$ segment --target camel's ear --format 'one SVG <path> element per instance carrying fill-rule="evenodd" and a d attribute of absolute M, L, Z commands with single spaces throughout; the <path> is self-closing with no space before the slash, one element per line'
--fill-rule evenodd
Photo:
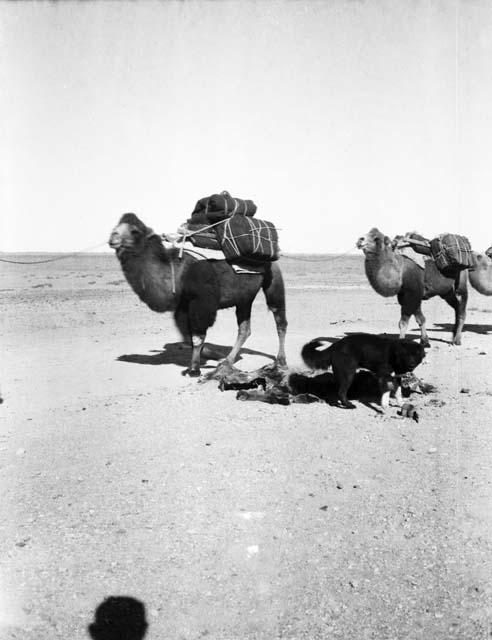
<path fill-rule="evenodd" d="M 387 247 L 392 246 L 392 242 L 390 238 L 388 236 L 384 236 L 384 245 Z"/>

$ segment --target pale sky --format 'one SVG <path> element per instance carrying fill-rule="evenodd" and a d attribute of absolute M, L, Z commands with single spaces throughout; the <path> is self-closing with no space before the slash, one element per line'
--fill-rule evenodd
<path fill-rule="evenodd" d="M 390 236 L 416 229 L 429 238 L 445 231 L 466 234 L 477 251 L 492 245 L 492 3 L 487 0 L 255 1 L 214 2 L 197 0 L 176 2 L 0 2 L 0 250 L 73 251 L 104 242 L 121 214 L 132 210 L 157 231 L 173 232 L 188 217 L 198 198 L 226 189 L 236 196 L 253 199 L 258 205 L 257 217 L 272 221 L 280 228 L 280 247 L 287 252 L 344 252 L 353 248 L 356 239 L 374 225 Z"/>

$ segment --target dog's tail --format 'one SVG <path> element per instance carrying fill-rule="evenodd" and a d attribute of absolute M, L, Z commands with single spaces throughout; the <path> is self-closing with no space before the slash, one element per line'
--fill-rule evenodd
<path fill-rule="evenodd" d="M 317 338 L 304 345 L 301 352 L 301 356 L 306 365 L 311 369 L 319 369 L 324 370 L 329 368 L 331 364 L 331 343 L 322 338 Z"/>

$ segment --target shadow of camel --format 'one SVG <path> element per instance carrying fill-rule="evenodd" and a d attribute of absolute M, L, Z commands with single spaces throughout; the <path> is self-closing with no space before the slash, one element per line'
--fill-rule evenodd
<path fill-rule="evenodd" d="M 463 330 L 465 332 L 470 332 L 483 335 L 488 335 L 492 330 L 492 324 L 471 324 L 465 323 Z M 435 328 L 431 328 L 430 331 L 452 331 L 453 325 L 446 323 L 434 323 Z"/>
<path fill-rule="evenodd" d="M 94 622 L 88 625 L 87 629 L 90 636 L 93 640 L 142 640 L 146 633 L 148 626 L 146 619 L 144 604 L 138 600 L 128 596 L 111 596 L 104 600 L 97 608 L 94 615 Z"/>
<path fill-rule="evenodd" d="M 154 351 L 150 353 L 153 355 L 137 354 L 128 354 L 122 355 L 117 358 L 118 361 L 127 362 L 138 364 L 159 365 L 173 364 L 182 367 L 189 367 L 191 346 L 181 342 L 165 344 L 162 351 Z M 227 346 L 207 343 L 204 347 L 202 353 L 202 362 L 209 360 L 222 360 L 227 356 L 232 347 Z M 252 355 L 265 357 L 274 361 L 275 357 L 273 355 L 251 349 L 243 348 L 240 352 L 238 360 L 241 360 L 243 355 Z"/>

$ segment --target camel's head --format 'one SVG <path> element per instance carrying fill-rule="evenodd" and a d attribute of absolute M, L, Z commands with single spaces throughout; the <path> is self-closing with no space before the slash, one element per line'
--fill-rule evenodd
<path fill-rule="evenodd" d="M 137 252 L 143 247 L 145 240 L 154 234 L 153 230 L 148 227 L 133 213 L 125 213 L 121 218 L 118 224 L 112 231 L 109 241 L 109 246 L 116 250 L 117 255 L 124 251 L 130 251 Z"/>
<path fill-rule="evenodd" d="M 492 246 L 490 247 L 485 251 L 485 255 L 489 257 L 490 258 L 492 258 Z"/>
<path fill-rule="evenodd" d="M 356 244 L 357 248 L 362 250 L 365 255 L 379 253 L 383 250 L 392 250 L 392 243 L 391 239 L 383 234 L 376 228 L 372 228 L 366 235 L 359 238 Z"/>

